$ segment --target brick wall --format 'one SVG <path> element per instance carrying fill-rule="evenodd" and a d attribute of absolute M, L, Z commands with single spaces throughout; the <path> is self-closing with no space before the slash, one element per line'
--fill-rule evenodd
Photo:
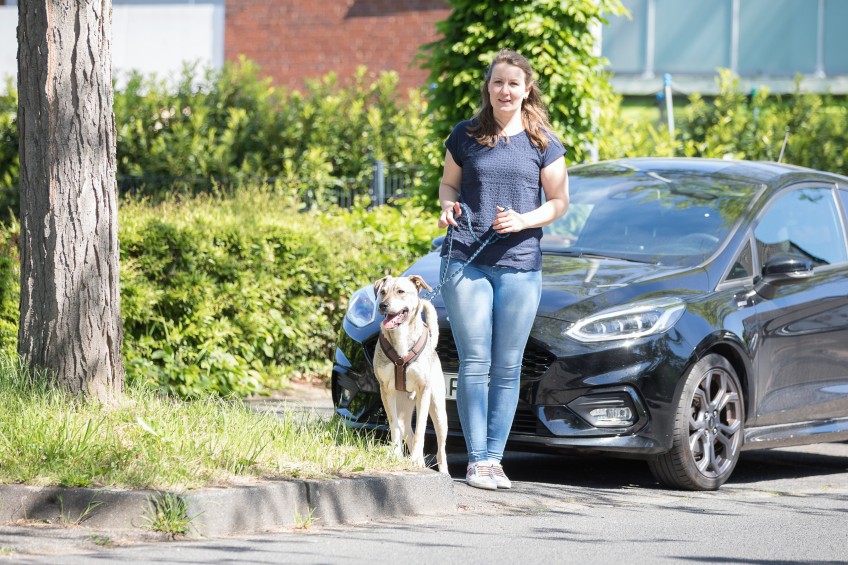
<path fill-rule="evenodd" d="M 232 62 L 242 54 L 258 63 L 276 84 L 290 88 L 301 88 L 305 78 L 322 76 L 334 70 L 343 78 L 350 76 L 357 66 L 366 65 L 370 71 L 393 70 L 399 74 L 402 88 L 425 86 L 427 74 L 413 60 L 420 46 L 437 38 L 435 22 L 446 19 L 450 11 L 443 0 L 226 0 L 225 59 Z"/>

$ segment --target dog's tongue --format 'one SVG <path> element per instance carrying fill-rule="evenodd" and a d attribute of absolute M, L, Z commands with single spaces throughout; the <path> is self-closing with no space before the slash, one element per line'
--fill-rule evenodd
<path fill-rule="evenodd" d="M 406 316 L 405 312 L 402 311 L 394 314 L 388 314 L 386 315 L 383 323 L 383 327 L 387 329 L 393 329 L 399 326 L 405 320 Z"/>

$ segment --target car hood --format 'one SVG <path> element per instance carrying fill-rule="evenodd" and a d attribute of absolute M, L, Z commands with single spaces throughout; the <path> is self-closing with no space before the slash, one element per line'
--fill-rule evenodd
<path fill-rule="evenodd" d="M 707 273 L 701 268 L 649 264 L 610 258 L 574 257 L 545 252 L 543 256 L 543 289 L 538 315 L 565 321 L 574 321 L 603 309 L 637 299 L 649 294 L 653 297 L 669 295 L 682 296 L 703 293 L 708 287 Z M 435 289 L 440 278 L 440 259 L 437 252 L 432 252 L 411 266 L 404 275 L 419 274 Z M 444 307 L 441 296 L 437 295 L 432 301 L 439 310 Z"/>

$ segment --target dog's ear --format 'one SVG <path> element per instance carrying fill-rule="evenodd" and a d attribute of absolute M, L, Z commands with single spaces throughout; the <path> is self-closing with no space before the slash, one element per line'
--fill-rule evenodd
<path fill-rule="evenodd" d="M 380 289 L 382 286 L 391 276 L 386 276 L 374 282 L 374 292 L 376 298 L 377 296 L 378 298 Z"/>
<path fill-rule="evenodd" d="M 417 287 L 419 291 L 423 289 L 428 291 L 432 291 L 432 289 L 421 276 L 417 275 L 412 275 L 408 277 L 413 284 Z"/>

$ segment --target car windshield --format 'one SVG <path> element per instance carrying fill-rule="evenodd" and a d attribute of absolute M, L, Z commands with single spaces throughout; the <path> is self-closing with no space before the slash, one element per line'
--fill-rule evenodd
<path fill-rule="evenodd" d="M 590 165 L 574 168 L 569 174 L 570 206 L 566 215 L 545 228 L 542 243 L 544 252 L 584 256 L 597 256 L 672 265 L 692 265 L 700 263 L 716 251 L 729 234 L 762 185 L 755 181 L 741 182 L 738 177 L 728 178 L 699 171 L 643 171 L 617 166 Z"/>

